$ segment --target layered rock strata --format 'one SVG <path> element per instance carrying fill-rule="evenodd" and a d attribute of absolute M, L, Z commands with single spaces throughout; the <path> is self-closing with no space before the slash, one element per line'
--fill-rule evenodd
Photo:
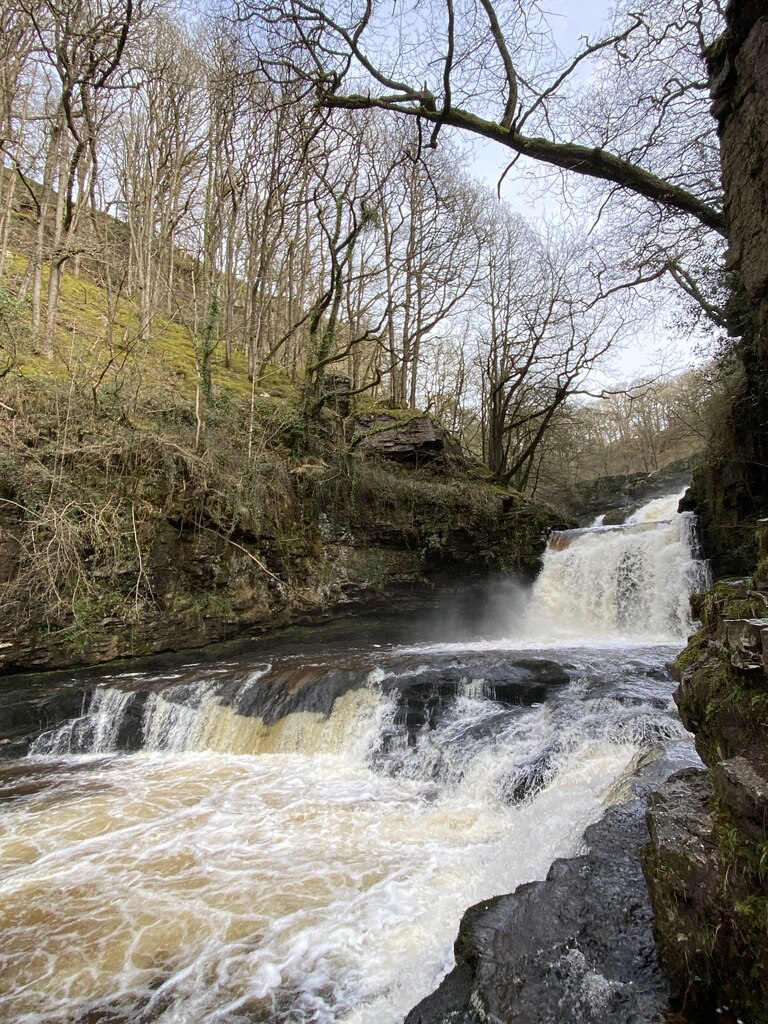
<path fill-rule="evenodd" d="M 697 602 L 705 625 L 678 660 L 674 672 L 679 682 L 676 698 L 684 724 L 695 733 L 697 750 L 708 768 L 676 774 L 650 801 L 648 816 L 651 842 L 645 853 L 645 867 L 654 906 L 659 954 L 670 979 L 673 1006 L 697 1021 L 709 1021 L 729 1007 L 751 1024 L 768 1022 L 768 687 L 768 618 L 764 617 L 768 593 L 758 578 L 735 583 L 721 583 Z"/>

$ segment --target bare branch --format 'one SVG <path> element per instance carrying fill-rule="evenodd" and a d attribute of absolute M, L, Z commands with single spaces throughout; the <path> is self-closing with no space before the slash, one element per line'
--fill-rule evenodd
<path fill-rule="evenodd" d="M 519 155 L 586 176 L 614 183 L 669 209 L 693 216 L 706 226 L 726 237 L 727 231 L 723 214 L 717 209 L 688 191 L 627 160 L 602 149 L 571 143 L 554 142 L 540 137 L 528 137 L 457 107 L 453 108 L 444 115 L 423 106 L 413 107 L 406 102 L 379 99 L 369 96 L 323 94 L 322 101 L 326 106 L 344 109 L 387 109 L 411 115 L 416 114 L 434 123 L 441 119 L 446 124 L 502 144 Z M 420 102 L 414 93 L 407 98 L 412 102 Z"/>
<path fill-rule="evenodd" d="M 504 67 L 507 86 L 507 99 L 502 117 L 499 123 L 501 127 L 508 129 L 512 127 L 515 117 L 518 101 L 518 88 L 517 73 L 491 0 L 480 0 L 488 19 L 489 27 Z"/>

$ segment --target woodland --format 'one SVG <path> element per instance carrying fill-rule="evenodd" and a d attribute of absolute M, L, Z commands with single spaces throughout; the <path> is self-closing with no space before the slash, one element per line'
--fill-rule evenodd
<path fill-rule="evenodd" d="M 0 236 L 2 512 L 7 520 L 5 606 L 10 622 L 87 650 L 96 622 L 134 622 L 163 606 L 150 573 L 165 528 L 190 529 L 202 544 L 223 538 L 233 556 L 245 541 L 252 572 L 275 586 L 323 541 L 320 516 L 329 517 L 337 536 L 388 532 L 371 519 L 369 494 L 399 495 L 389 516 L 422 556 L 438 557 L 456 547 L 436 522 L 484 522 L 494 505 L 541 500 L 572 515 L 583 482 L 602 476 L 655 472 L 703 450 L 743 377 L 727 343 L 718 148 L 702 54 L 722 29 L 719 5 L 681 3 L 678 19 L 660 2 L 640 16 L 618 8 L 609 35 L 564 56 L 537 4 L 510 5 L 504 26 L 490 4 L 454 10 L 438 33 L 422 5 L 404 9 L 398 35 L 378 8 L 364 5 L 355 31 L 324 9 L 302 4 L 214 7 L 192 12 L 172 3 L 6 3 L 2 5 Z M 424 466 L 403 478 L 360 458 L 380 434 L 424 425 L 447 438 L 471 512 Z M 698 365 L 617 382 L 609 360 L 624 346 L 638 348 L 655 337 L 699 339 Z M 499 141 L 512 157 L 497 192 L 467 171 L 467 139 L 474 133 Z M 567 200 L 557 214 L 525 218 L 502 197 L 510 182 Z M 501 546 L 483 542 L 479 562 L 499 566 Z M 524 542 L 509 565 L 534 560 Z M 214 587 L 216 604 L 228 601 L 224 583 Z"/>
<path fill-rule="evenodd" d="M 766 600 L 764 429 L 764 325 L 740 245 L 761 234 L 731 220 L 736 188 L 723 182 L 720 140 L 731 112 L 713 117 L 712 92 L 733 80 L 737 51 L 760 21 L 759 4 L 713 0 L 618 0 L 601 35 L 568 47 L 558 22 L 562 6 L 531 0 L 409 0 L 401 4 L 231 0 L 198 7 L 157 0 L 0 0 L 0 669 L 4 671 L 97 663 L 195 646 L 326 610 L 397 582 L 423 583 L 445 568 L 469 574 L 493 568 L 532 571 L 547 528 L 584 514 L 583 488 L 591 480 L 698 466 L 688 506 L 699 509 L 716 570 L 743 576 L 743 605 L 718 592 L 698 602 L 704 629 L 677 669 L 689 684 L 687 724 L 703 733 L 722 715 L 727 742 L 707 735 L 705 763 L 743 751 L 735 735 L 749 736 L 749 755 L 764 761 L 764 702 L 755 664 L 723 666 L 722 619 L 759 620 Z M 681 1005 L 709 1007 L 730 997 L 750 1008 L 765 896 L 746 925 L 733 906 L 764 884 L 765 826 L 712 868 L 712 955 L 693 980 L 670 939 L 667 956 Z M 663 338 L 697 345 L 697 358 L 624 380 L 618 353 Z M 509 157 L 495 189 L 472 174 L 472 145 L 479 138 Z M 659 898 L 675 907 L 681 891 L 656 864 Z M 720 839 L 741 827 L 715 800 Z M 404 464 L 389 462 L 379 442 L 393 437 Z M 430 450 L 413 446 L 413 430 L 429 433 Z M 734 863 L 745 889 L 728 896 Z"/>
<path fill-rule="evenodd" d="M 5 168 L 0 199 L 0 280 L 3 290 L 5 381 L 48 371 L 63 379 L 78 363 L 76 390 L 89 390 L 95 422 L 175 401 L 127 378 L 170 348 L 194 394 L 195 451 L 202 447 L 207 410 L 227 392 L 252 403 L 245 445 L 251 458 L 263 435 L 257 408 L 269 373 L 295 386 L 297 418 L 311 424 L 323 408 L 323 378 L 341 375 L 349 399 L 429 412 L 499 481 L 534 494 L 539 480 L 653 469 L 702 446 L 708 428 L 702 407 L 722 386 L 723 371 L 710 362 L 673 379 L 655 374 L 613 386 L 593 374 L 620 344 L 662 329 L 686 337 L 698 329 L 711 356 L 724 325 L 717 145 L 698 53 L 719 31 L 718 11 L 706 8 L 673 27 L 665 5 L 652 5 L 643 19 L 616 14 L 617 32 L 567 62 L 548 37 L 544 16 L 532 5 L 522 30 L 511 8 L 505 33 L 520 51 L 520 77 L 505 81 L 505 52 L 482 25 L 452 27 L 448 61 L 431 84 L 451 83 L 438 118 L 409 86 L 382 101 L 363 100 L 345 87 L 363 88 L 366 38 L 381 61 L 371 81 L 388 82 L 388 29 L 370 13 L 354 46 L 346 28 L 307 5 L 187 13 L 171 4 L 3 5 L 2 145 Z M 466 170 L 467 148 L 451 125 L 491 137 L 497 96 L 507 103 L 495 129 L 517 153 L 567 168 L 572 134 L 595 153 L 613 152 L 611 169 L 592 168 L 589 188 L 544 178 L 532 187 L 565 187 L 571 194 L 569 216 L 528 221 Z M 408 64 L 431 67 L 446 41 L 425 31 L 425 11 L 410 12 Z M 553 158 L 533 154 L 528 141 L 546 126 Z M 626 103 L 600 124 L 609 97 L 619 89 Z M 479 91 L 485 121 L 460 107 Z M 506 109 L 521 104 L 514 133 Z M 224 384 L 213 380 L 218 366 L 229 376 Z"/>

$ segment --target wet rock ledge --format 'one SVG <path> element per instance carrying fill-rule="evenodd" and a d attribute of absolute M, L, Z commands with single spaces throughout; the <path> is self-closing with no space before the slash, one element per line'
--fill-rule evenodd
<path fill-rule="evenodd" d="M 768 581 L 763 570 L 749 580 L 720 582 L 711 593 L 698 597 L 696 610 L 704 625 L 678 660 L 673 673 L 680 683 L 675 696 L 685 726 L 695 733 L 697 750 L 709 770 L 678 773 L 651 799 L 648 814 L 651 842 L 646 852 L 645 866 L 656 914 L 655 924 L 659 954 L 671 981 L 672 1005 L 695 1021 L 721 1020 L 726 1006 L 747 1024 L 768 1023 L 768 660 Z"/>
<path fill-rule="evenodd" d="M 640 851 L 648 837 L 643 819 L 648 783 L 644 783 L 638 796 L 628 804 L 611 808 L 601 821 L 586 830 L 587 854 L 554 862 L 546 879 L 521 886 L 514 892 L 476 905 L 465 913 L 455 945 L 456 966 L 436 991 L 411 1011 L 404 1024 L 605 1024 L 645 1024 L 661 1020 L 668 1003 L 668 986 L 657 961 L 652 930 L 652 912 L 640 864 Z"/>

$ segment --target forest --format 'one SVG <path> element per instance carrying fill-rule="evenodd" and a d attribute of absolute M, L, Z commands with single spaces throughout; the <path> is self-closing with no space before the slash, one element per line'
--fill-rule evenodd
<path fill-rule="evenodd" d="M 410 93 L 372 105 L 335 94 L 319 104 L 313 83 L 320 72 L 300 55 L 306 20 L 320 33 L 306 51 L 317 64 L 339 59 L 354 87 L 366 63 L 334 56 L 346 30 L 307 5 L 206 10 L 191 15 L 170 4 L 4 4 L 1 142 L 5 169 L 0 186 L 0 282 L 3 292 L 5 378 L 34 357 L 53 362 L 59 375 L 76 352 L 96 416 L 110 417 L 117 392 L 126 415 L 168 397 L 148 396 L 126 377 L 173 338 L 193 386 L 198 449 L 209 405 L 217 400 L 212 368 L 222 365 L 253 409 L 244 443 L 251 454 L 261 429 L 255 416 L 265 377 L 277 370 L 297 387 L 297 413 L 306 423 L 318 418 L 328 377 L 352 399 L 431 413 L 500 481 L 532 494 L 545 482 L 657 468 L 702 447 L 709 430 L 705 405 L 732 381 L 732 370 L 714 364 L 724 327 L 718 152 L 698 49 L 719 32 L 717 5 L 692 6 L 686 21 L 672 24 L 665 4 L 651 5 L 643 19 L 617 11 L 614 34 L 568 60 L 559 52 L 535 4 L 521 51 L 519 133 L 547 128 L 557 149 L 570 134 L 596 150 L 609 143 L 620 168 L 580 183 L 553 171 L 530 186 L 564 191 L 568 213 L 527 219 L 467 169 L 467 140 L 448 127 L 464 94 L 472 98 L 482 81 L 481 108 L 496 104 L 505 53 L 477 49 L 472 26 L 457 24 L 449 111 L 432 123 Z M 609 359 L 620 347 L 651 345 L 656 337 L 699 340 L 699 368 L 677 375 L 648 371 L 637 381 L 616 380 Z M 413 9 L 408 63 L 432 66 L 443 41 L 424 33 L 424 12 Z M 632 175 L 641 162 L 668 191 L 669 198 L 650 202 Z M 385 77 L 390 56 L 375 21 L 365 27 Z M 531 179 L 531 160 L 518 174 L 516 153 L 505 181 Z M 608 98 L 619 90 L 623 104 L 601 125 Z M 77 279 L 99 288 L 73 301 Z"/>

